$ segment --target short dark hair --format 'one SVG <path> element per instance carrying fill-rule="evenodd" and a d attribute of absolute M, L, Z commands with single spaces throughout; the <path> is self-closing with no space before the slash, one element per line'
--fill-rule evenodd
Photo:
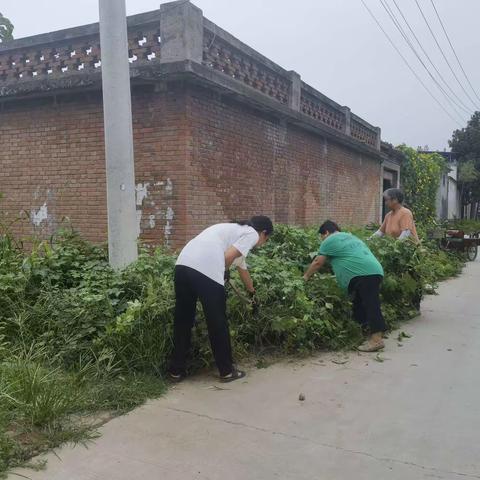
<path fill-rule="evenodd" d="M 320 234 L 323 235 L 327 233 L 333 233 L 341 231 L 341 230 L 338 224 L 330 220 L 327 220 L 320 226 L 319 231 Z"/>
<path fill-rule="evenodd" d="M 259 216 L 254 216 L 249 219 L 251 220 L 235 220 L 231 223 L 236 223 L 243 226 L 248 225 L 255 229 L 258 233 L 265 232 L 269 237 L 273 233 L 274 229 L 273 224 L 270 218 L 266 216 L 262 215 L 257 215 Z"/>
<path fill-rule="evenodd" d="M 384 197 L 387 196 L 391 199 L 397 200 L 400 204 L 403 204 L 404 200 L 404 194 L 401 189 L 395 188 L 391 188 L 386 190 L 383 194 Z"/>
<path fill-rule="evenodd" d="M 260 216 L 255 216 L 251 217 L 250 222 L 252 227 L 259 233 L 264 232 L 268 235 L 272 234 L 274 230 L 273 223 L 269 217 L 262 215 L 258 215 Z"/>

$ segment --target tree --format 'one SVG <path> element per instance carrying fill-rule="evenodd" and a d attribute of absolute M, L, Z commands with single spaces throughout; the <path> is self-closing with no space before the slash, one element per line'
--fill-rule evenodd
<path fill-rule="evenodd" d="M 4 41 L 10 40 L 13 39 L 13 31 L 14 27 L 13 25 L 8 18 L 4 17 L 2 13 L 0 13 L 0 43 Z"/>
<path fill-rule="evenodd" d="M 480 111 L 476 111 L 472 116 L 465 128 L 454 131 L 451 139 L 449 143 L 452 151 L 456 154 L 459 165 L 459 180 L 461 185 L 462 199 L 463 206 L 471 204 L 474 207 L 480 200 Z M 476 214 L 476 209 L 471 207 L 471 218 L 474 218 Z"/>
<path fill-rule="evenodd" d="M 413 212 L 416 220 L 420 223 L 427 225 L 431 224 L 435 220 L 436 214 L 436 197 L 442 174 L 447 168 L 446 162 L 442 156 L 436 153 L 423 153 L 405 145 L 402 145 L 396 148 L 404 154 L 401 170 L 402 185 L 405 195 L 405 199 L 408 206 Z"/>

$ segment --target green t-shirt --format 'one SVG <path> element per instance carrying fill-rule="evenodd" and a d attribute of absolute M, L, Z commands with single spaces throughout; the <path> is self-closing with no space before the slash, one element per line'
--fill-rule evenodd
<path fill-rule="evenodd" d="M 329 236 L 320 244 L 319 255 L 327 256 L 330 261 L 338 283 L 343 289 L 348 290 L 349 284 L 353 277 L 373 275 L 384 275 L 383 269 L 381 265 L 364 242 L 353 235 L 348 233 L 338 232 Z"/>

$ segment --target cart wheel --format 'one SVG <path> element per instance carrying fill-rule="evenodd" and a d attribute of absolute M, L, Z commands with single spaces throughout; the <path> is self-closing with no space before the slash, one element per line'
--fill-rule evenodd
<path fill-rule="evenodd" d="M 470 261 L 474 261 L 476 259 L 478 252 L 478 247 L 475 243 L 474 245 L 469 245 L 466 250 L 468 260 Z"/>

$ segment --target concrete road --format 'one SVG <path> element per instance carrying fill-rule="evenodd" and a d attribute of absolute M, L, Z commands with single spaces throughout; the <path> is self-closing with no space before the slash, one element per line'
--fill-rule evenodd
<path fill-rule="evenodd" d="M 113 420 L 101 428 L 101 437 L 87 449 L 82 446 L 62 448 L 46 456 L 49 465 L 43 472 L 17 471 L 34 480 L 135 480 L 139 479 L 184 480 L 271 480 L 337 480 L 480 479 L 480 262 L 469 264 L 462 277 L 443 283 L 438 296 L 430 297 L 423 303 L 423 315 L 401 328 L 413 336 L 398 344 L 397 333 L 391 335 L 385 352 L 375 361 L 375 354 L 322 355 L 300 362 L 284 362 L 262 370 L 252 369 L 245 380 L 225 386 L 216 383 L 213 378 L 194 379 L 172 389 L 164 398 L 151 402 L 128 415 Z M 307 396 L 304 402 L 297 400 L 301 391 Z"/>

